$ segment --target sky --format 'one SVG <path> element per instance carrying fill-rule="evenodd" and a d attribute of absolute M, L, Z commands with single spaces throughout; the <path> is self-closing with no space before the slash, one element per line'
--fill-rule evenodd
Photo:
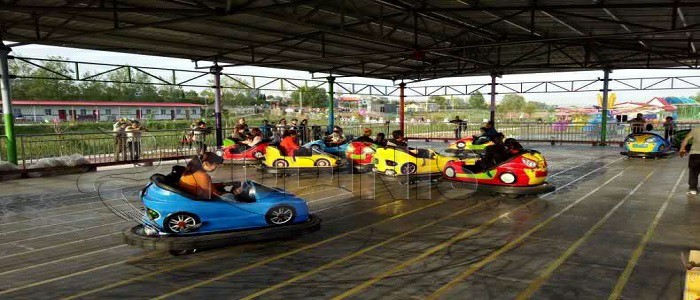
<path fill-rule="evenodd" d="M 175 69 L 194 70 L 196 65 L 190 60 L 173 58 L 121 53 L 71 48 L 37 45 L 27 45 L 13 48 L 12 55 L 25 57 L 40 58 L 45 58 L 49 56 L 61 56 L 68 60 L 75 60 L 98 63 L 125 64 L 136 66 L 161 67 Z M 589 106 L 597 103 L 597 92 L 578 92 L 576 93 L 536 93 L 522 94 L 526 99 L 532 101 L 538 101 L 553 105 L 566 106 Z M 506 75 L 498 79 L 499 82 L 522 82 L 576 80 L 592 80 L 603 76 L 603 71 L 588 71 L 584 72 L 566 72 Z M 700 84 L 700 74 L 699 70 L 678 69 L 666 70 L 614 70 L 611 75 L 612 79 L 650 77 L 687 76 L 699 76 L 688 80 L 696 84 Z M 302 71 L 246 66 L 235 66 L 226 68 L 223 72 L 236 74 L 264 76 L 276 76 L 303 79 L 312 79 L 311 73 Z M 700 89 L 679 89 L 675 90 L 627 91 L 617 91 L 617 102 L 633 101 L 640 102 L 656 97 L 677 96 L 692 96 L 698 93 Z M 460 77 L 437 79 L 419 83 L 412 83 L 407 86 L 482 84 L 490 82 L 490 76 L 477 76 L 475 77 Z M 365 78 L 344 77 L 336 80 L 342 82 L 387 85 L 393 85 L 393 81 Z M 192 83 L 206 84 L 206 77 Z M 407 97 L 407 101 L 423 99 Z M 496 101 L 500 101 L 502 95 L 498 95 Z"/>

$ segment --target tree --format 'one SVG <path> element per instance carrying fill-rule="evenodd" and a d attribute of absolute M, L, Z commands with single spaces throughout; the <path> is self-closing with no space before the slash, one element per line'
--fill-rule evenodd
<path fill-rule="evenodd" d="M 478 91 L 474 92 L 469 98 L 468 102 L 468 106 L 469 108 L 478 109 L 484 109 L 488 108 L 488 106 L 482 94 Z"/>
<path fill-rule="evenodd" d="M 443 96 L 430 96 L 429 98 L 429 102 L 433 102 L 437 104 L 441 107 L 445 107 L 447 104 L 447 99 Z"/>
<path fill-rule="evenodd" d="M 243 79 L 235 77 L 222 77 L 221 86 L 221 94 L 222 106 L 251 106 L 257 104 L 263 104 L 265 99 L 259 99 L 255 90 L 250 88 L 249 84 Z M 201 97 L 206 99 L 208 103 L 214 103 L 214 90 L 210 88 L 205 90 L 200 93 Z M 211 87 L 215 84 L 211 78 L 208 82 Z"/>
<path fill-rule="evenodd" d="M 539 109 L 540 109 L 539 104 L 536 102 L 527 102 L 524 106 L 522 110 L 528 117 L 531 117 L 533 113 Z"/>
<path fill-rule="evenodd" d="M 44 61 L 40 63 L 41 67 L 35 67 L 21 60 L 15 60 L 10 66 L 10 73 L 15 75 L 27 77 L 34 77 L 37 79 L 18 79 L 13 81 L 13 90 L 14 98 L 19 99 L 52 99 L 61 100 L 74 99 L 78 97 L 80 93 L 79 89 L 72 81 L 68 79 L 74 77 L 75 72 L 67 63 L 53 60 L 64 60 L 64 58 L 55 56 L 50 56 L 48 61 Z"/>
<path fill-rule="evenodd" d="M 304 86 L 291 93 L 291 97 L 293 101 L 292 104 L 298 104 L 300 99 L 302 99 L 302 106 L 319 107 L 328 107 L 328 95 L 324 88 L 316 87 L 310 87 Z"/>
<path fill-rule="evenodd" d="M 506 114 L 513 113 L 522 112 L 523 109 L 526 103 L 526 101 L 524 97 L 520 95 L 514 94 L 509 94 L 504 96 L 500 104 L 497 108 L 501 114 Z"/>

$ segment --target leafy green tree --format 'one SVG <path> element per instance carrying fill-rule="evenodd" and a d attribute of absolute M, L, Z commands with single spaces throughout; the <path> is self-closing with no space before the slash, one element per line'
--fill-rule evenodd
<path fill-rule="evenodd" d="M 429 98 L 429 102 L 432 102 L 437 104 L 441 107 L 445 107 L 447 105 L 448 99 L 443 96 L 430 96 Z"/>
<path fill-rule="evenodd" d="M 529 117 L 531 117 L 533 113 L 539 109 L 541 108 L 537 102 L 527 102 L 522 109 L 523 113 L 524 113 Z"/>
<path fill-rule="evenodd" d="M 61 100 L 74 99 L 79 96 L 79 88 L 73 84 L 71 80 L 67 80 L 67 78 L 72 78 L 76 72 L 67 63 L 58 61 L 44 61 L 39 63 L 41 67 L 35 67 L 23 61 L 18 60 L 14 60 L 10 67 L 10 71 L 13 75 L 32 77 L 36 79 L 17 79 L 13 81 L 13 94 L 15 99 L 54 99 Z M 47 59 L 58 60 L 64 60 L 64 58 L 56 56 L 51 56 Z"/>
<path fill-rule="evenodd" d="M 469 108 L 478 109 L 484 109 L 488 108 L 488 106 L 482 94 L 478 91 L 474 92 L 469 98 L 468 102 L 468 106 Z"/>
<path fill-rule="evenodd" d="M 523 96 L 515 94 L 509 94 L 504 96 L 500 104 L 500 108 L 505 112 L 521 112 L 525 106 L 526 102 L 525 98 Z"/>
<path fill-rule="evenodd" d="M 293 101 L 292 104 L 298 104 L 301 97 L 303 106 L 308 107 L 328 107 L 328 95 L 324 88 L 316 87 L 308 87 L 304 86 L 291 93 L 291 97 Z"/>

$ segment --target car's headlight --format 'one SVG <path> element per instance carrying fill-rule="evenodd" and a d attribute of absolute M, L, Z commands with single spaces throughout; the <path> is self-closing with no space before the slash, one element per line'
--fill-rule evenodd
<path fill-rule="evenodd" d="M 653 143 L 657 140 L 653 137 L 649 137 L 651 138 L 648 138 L 644 141 L 647 143 Z"/>
<path fill-rule="evenodd" d="M 366 147 L 362 149 L 362 154 L 371 154 L 375 153 L 374 149 L 373 149 L 370 147 Z"/>
<path fill-rule="evenodd" d="M 389 166 L 397 166 L 397 163 L 395 162 L 390 160 L 386 160 L 386 164 Z"/>
<path fill-rule="evenodd" d="M 636 139 L 632 137 L 628 137 L 626 140 L 626 142 L 631 143 L 637 142 L 636 141 Z"/>
<path fill-rule="evenodd" d="M 156 211 L 149 208 L 147 208 L 146 211 L 148 216 L 151 220 L 155 220 L 159 218 L 160 216 L 160 214 Z"/>
<path fill-rule="evenodd" d="M 459 142 L 455 145 L 459 148 L 463 148 L 467 145 L 463 142 Z"/>
<path fill-rule="evenodd" d="M 537 163 L 534 161 L 530 159 L 524 158 L 522 158 L 522 162 L 528 167 L 531 168 L 535 168 L 537 167 Z"/>
<path fill-rule="evenodd" d="M 353 152 L 355 151 L 354 146 L 350 145 L 349 145 L 346 150 L 346 152 Z"/>

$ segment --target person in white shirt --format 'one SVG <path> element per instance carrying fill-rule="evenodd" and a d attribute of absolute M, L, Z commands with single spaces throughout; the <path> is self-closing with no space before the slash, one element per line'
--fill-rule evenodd
<path fill-rule="evenodd" d="M 130 126 L 126 127 L 125 131 L 126 135 L 127 145 L 127 149 L 129 150 L 130 158 L 133 161 L 140 159 L 141 145 L 141 133 L 146 130 L 140 124 L 138 120 L 132 121 Z"/>
<path fill-rule="evenodd" d="M 119 118 L 113 126 L 113 130 L 115 139 L 115 161 L 119 161 L 126 160 L 126 140 L 125 129 L 129 125 L 128 121 L 124 118 Z"/>
<path fill-rule="evenodd" d="M 682 142 L 679 153 L 681 157 L 685 156 L 686 154 L 690 154 L 688 166 L 689 170 L 689 188 L 688 195 L 697 195 L 698 191 L 698 177 L 700 174 L 700 146 L 696 146 L 700 140 L 700 127 L 694 127 L 688 134 Z M 689 151 L 687 147 L 692 140 L 695 147 L 691 147 Z"/>

